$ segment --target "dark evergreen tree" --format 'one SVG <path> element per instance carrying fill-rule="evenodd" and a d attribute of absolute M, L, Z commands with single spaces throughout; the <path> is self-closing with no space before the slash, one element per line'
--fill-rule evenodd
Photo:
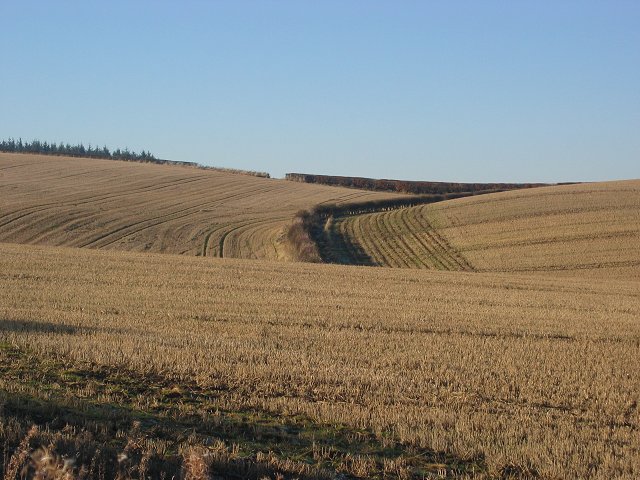
<path fill-rule="evenodd" d="M 93 147 L 90 143 L 86 148 L 82 143 L 74 145 L 67 143 L 43 142 L 36 139 L 29 142 L 23 142 L 22 137 L 17 140 L 10 138 L 0 141 L 0 151 L 4 152 L 21 153 L 33 153 L 49 155 L 60 155 L 122 160 L 135 161 L 144 161 L 161 162 L 156 157 L 149 152 L 144 150 L 139 154 L 134 151 L 130 151 L 128 147 L 123 150 L 117 149 L 112 152 L 105 146 L 101 148 L 97 146 Z"/>

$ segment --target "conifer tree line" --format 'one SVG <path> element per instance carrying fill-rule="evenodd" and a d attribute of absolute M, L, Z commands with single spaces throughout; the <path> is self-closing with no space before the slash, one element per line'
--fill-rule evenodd
<path fill-rule="evenodd" d="M 148 151 L 143 150 L 139 153 L 131 151 L 127 148 L 122 150 L 119 148 L 112 151 L 105 146 L 101 147 L 88 145 L 86 148 L 82 143 L 74 145 L 61 142 L 59 143 L 34 140 L 30 142 L 24 141 L 20 138 L 17 140 L 10 138 L 9 139 L 0 141 L 0 151 L 4 152 L 21 153 L 32 153 L 50 155 L 58 155 L 119 160 L 136 161 L 148 161 L 152 162 L 157 161 L 156 157 Z"/>

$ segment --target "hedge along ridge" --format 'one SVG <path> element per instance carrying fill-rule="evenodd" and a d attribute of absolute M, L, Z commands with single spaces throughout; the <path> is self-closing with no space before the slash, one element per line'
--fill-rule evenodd
<path fill-rule="evenodd" d="M 377 191 L 381 191 L 425 195 L 454 193 L 477 192 L 492 190 L 509 190 L 544 186 L 549 184 L 537 183 L 470 183 L 448 182 L 418 181 L 383 179 L 378 179 L 363 177 L 352 177 L 296 173 L 286 173 L 285 179 L 291 181 L 320 184 Z"/>

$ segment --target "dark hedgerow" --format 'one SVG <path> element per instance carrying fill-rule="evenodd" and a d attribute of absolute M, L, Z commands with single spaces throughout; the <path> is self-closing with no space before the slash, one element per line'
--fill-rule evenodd
<path fill-rule="evenodd" d="M 468 183 L 448 182 L 414 181 L 382 179 L 369 178 L 295 173 L 286 173 L 285 179 L 292 181 L 356 188 L 367 190 L 417 194 L 421 195 L 428 194 L 443 194 L 486 191 L 491 190 L 509 190 L 523 188 L 529 188 L 548 185 L 541 183 Z"/>

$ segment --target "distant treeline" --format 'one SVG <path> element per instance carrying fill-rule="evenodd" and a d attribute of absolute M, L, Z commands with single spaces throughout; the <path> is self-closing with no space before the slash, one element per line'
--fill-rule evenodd
<path fill-rule="evenodd" d="M 207 166 L 194 162 L 189 162 L 161 159 L 157 158 L 149 152 L 144 150 L 138 153 L 127 148 L 111 150 L 105 146 L 101 147 L 84 146 L 82 143 L 74 145 L 62 142 L 58 143 L 35 140 L 28 142 L 18 139 L 8 138 L 10 139 L 0 141 L 0 152 L 21 153 L 26 153 L 104 159 L 128 161 L 159 164 L 189 166 L 207 170 L 213 170 L 225 172 L 266 178 L 270 178 L 269 173 L 263 172 L 228 168 Z"/>
<path fill-rule="evenodd" d="M 127 148 L 122 150 L 119 148 L 113 151 L 105 146 L 101 147 L 88 145 L 86 148 L 82 143 L 73 145 L 68 143 L 60 143 L 35 140 L 29 142 L 18 139 L 9 138 L 0 142 L 0 151 L 4 152 L 21 153 L 27 153 L 95 158 L 132 161 L 153 162 L 159 160 L 152 154 L 144 150 L 139 153 L 131 151 Z"/>
<path fill-rule="evenodd" d="M 286 173 L 285 178 L 291 181 L 357 188 L 367 190 L 417 194 L 442 194 L 499 190 L 508 190 L 544 186 L 548 184 L 536 183 L 465 183 L 443 182 L 415 181 L 380 179 L 361 177 L 350 177 L 294 173 Z"/>

